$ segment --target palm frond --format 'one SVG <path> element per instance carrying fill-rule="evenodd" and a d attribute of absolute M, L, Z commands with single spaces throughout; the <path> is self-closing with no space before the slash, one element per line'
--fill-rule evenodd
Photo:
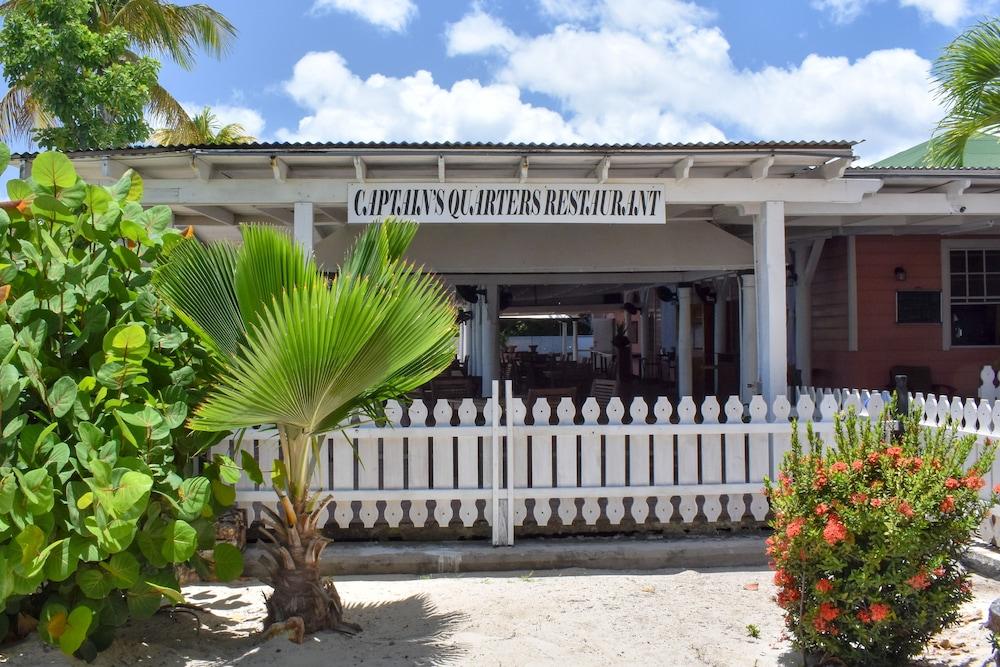
<path fill-rule="evenodd" d="M 259 225 L 243 225 L 241 229 L 243 244 L 235 266 L 235 290 L 244 326 L 249 329 L 256 324 L 262 312 L 273 304 L 286 291 L 297 288 L 307 287 L 318 282 L 326 283 L 312 258 L 307 258 L 301 244 L 288 242 L 288 235 L 274 227 Z"/>
<path fill-rule="evenodd" d="M 245 341 L 245 331 L 236 294 L 235 282 L 237 251 L 232 245 L 220 243 L 206 245 L 194 238 L 185 241 L 171 251 L 168 261 L 162 264 L 154 271 L 153 282 L 161 296 L 186 324 L 199 335 L 206 345 L 225 362 L 236 357 Z"/>
<path fill-rule="evenodd" d="M 966 31 L 946 47 L 933 66 L 932 75 L 937 84 L 937 96 L 947 108 L 947 114 L 938 125 L 925 160 L 927 166 L 950 167 L 963 165 L 966 144 L 971 137 L 980 132 L 995 132 L 1000 122 L 1000 20 L 982 21 Z"/>
<path fill-rule="evenodd" d="M 133 44 L 140 50 L 165 54 L 186 70 L 194 66 L 196 52 L 201 49 L 216 57 L 224 55 L 229 49 L 237 31 L 234 25 L 220 12 L 205 4 L 179 5 L 159 0 L 127 0 L 123 3 L 110 3 L 98 0 L 97 9 L 104 12 L 102 22 L 108 27 L 121 27 L 129 33 Z"/>
<path fill-rule="evenodd" d="M 436 278 L 417 269 L 401 257 L 416 228 L 412 224 L 390 221 L 368 227 L 329 285 L 290 237 L 280 232 L 253 227 L 243 228 L 244 244 L 234 265 L 234 293 L 245 323 L 246 338 L 237 355 L 229 356 L 218 386 L 195 413 L 189 425 L 198 430 L 222 430 L 272 423 L 296 433 L 316 434 L 334 428 L 355 412 L 378 413 L 382 402 L 419 386 L 445 369 L 454 355 L 455 311 L 448 294 Z M 182 255 L 171 255 L 166 267 L 178 261 L 182 268 L 157 271 L 156 282 L 170 305 L 197 323 L 201 333 L 233 328 L 231 324 L 214 324 L 203 321 L 212 314 L 209 301 L 191 283 L 211 280 L 202 265 L 208 254 L 187 248 Z M 226 310 L 225 320 L 232 316 L 232 302 L 217 310 Z"/>

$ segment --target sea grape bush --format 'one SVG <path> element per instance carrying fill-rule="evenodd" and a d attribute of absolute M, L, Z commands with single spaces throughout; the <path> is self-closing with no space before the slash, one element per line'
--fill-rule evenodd
<path fill-rule="evenodd" d="M 185 331 L 150 286 L 151 273 L 163 255 L 183 239 L 166 207 L 141 208 L 142 180 L 131 170 L 108 188 L 84 183 L 64 155 L 48 152 L 33 159 L 30 179 L 8 182 L 9 202 L 0 209 L 0 613 L 0 640 L 36 621 L 40 636 L 66 653 L 90 660 L 111 642 L 114 628 L 130 618 L 152 616 L 165 600 L 182 601 L 174 567 L 183 562 L 205 571 L 199 550 L 214 550 L 214 569 L 219 578 L 235 578 L 242 570 L 242 556 L 234 546 L 215 543 L 213 518 L 233 501 L 240 471 L 229 457 L 217 457 L 191 476 L 195 458 L 220 439 L 221 433 L 195 433 L 183 427 L 190 407 L 202 398 L 211 371 L 208 353 Z M 4 167 L 10 152 L 2 150 Z"/>
<path fill-rule="evenodd" d="M 959 606 L 971 598 L 969 578 L 958 562 L 997 493 L 982 488 L 997 448 L 988 442 L 977 455 L 975 437 L 957 437 L 953 429 L 922 429 L 916 415 L 903 419 L 902 435 L 885 437 L 885 416 L 874 422 L 851 413 L 836 422 L 834 446 L 827 448 L 810 427 L 804 447 L 796 427 L 793 446 L 781 466 L 778 481 L 765 483 L 774 514 L 768 549 L 779 590 L 776 601 L 785 611 L 786 623 L 796 645 L 805 652 L 839 664 L 895 665 L 919 653 L 934 634 L 957 621 Z"/>

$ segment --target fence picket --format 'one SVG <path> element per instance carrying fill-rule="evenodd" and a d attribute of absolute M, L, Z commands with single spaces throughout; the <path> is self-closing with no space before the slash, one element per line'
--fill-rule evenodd
<path fill-rule="evenodd" d="M 431 448 L 432 460 L 432 483 L 434 489 L 452 489 L 456 488 L 454 473 L 454 437 L 450 435 L 433 436 Z M 435 498 L 434 518 L 438 525 L 443 528 L 448 527 L 453 517 L 453 509 L 451 501 L 443 498 Z M 434 419 L 435 425 L 450 425 L 453 418 L 453 408 L 446 399 L 437 399 L 434 410 Z"/>
<path fill-rule="evenodd" d="M 390 425 L 395 428 L 382 438 L 383 481 L 382 488 L 388 490 L 403 490 L 405 482 L 405 476 L 404 439 L 400 428 L 403 412 L 401 406 L 395 401 L 389 401 L 386 407 L 386 416 Z M 383 516 L 390 527 L 398 527 L 404 515 L 401 500 L 392 498 L 388 494 L 383 511 Z"/>
<path fill-rule="evenodd" d="M 408 469 L 407 467 L 408 489 L 429 489 L 430 453 L 430 443 L 427 437 L 415 432 L 412 436 L 407 438 Z M 413 499 L 410 503 L 408 513 L 409 519 L 415 527 L 423 527 L 429 515 L 426 499 Z M 408 413 L 411 426 L 422 426 L 426 423 L 427 415 L 427 408 L 422 400 L 415 400 L 410 406 Z"/>
<path fill-rule="evenodd" d="M 556 485 L 561 488 L 578 486 L 577 473 L 577 439 L 575 434 L 563 433 L 556 436 Z M 576 498 L 561 498 L 558 502 L 558 514 L 563 526 L 571 526 L 577 515 Z M 571 425 L 574 421 L 576 410 L 572 400 L 567 397 L 563 397 L 557 406 L 557 415 L 560 425 Z"/>
<path fill-rule="evenodd" d="M 629 485 L 634 487 L 639 486 L 647 486 L 651 484 L 650 449 L 650 435 L 628 435 L 629 469 Z M 632 518 L 638 525 L 645 522 L 649 513 L 649 498 L 645 495 L 633 497 L 630 512 Z M 648 407 L 646 401 L 640 397 L 634 397 L 630 407 L 630 415 L 633 424 L 646 424 L 648 415 Z"/>
<path fill-rule="evenodd" d="M 652 436 L 654 469 L 653 473 L 653 484 L 661 487 L 675 484 L 674 436 L 668 433 L 664 434 L 657 433 Z M 659 397 L 654 405 L 654 414 L 657 425 L 669 425 L 673 410 L 672 406 L 666 397 Z M 655 501 L 655 515 L 660 522 L 667 523 L 671 518 L 673 511 L 672 498 L 665 496 L 658 496 Z"/>
<path fill-rule="evenodd" d="M 589 430 L 580 436 L 580 452 L 581 486 L 586 489 L 585 493 L 597 493 L 591 489 L 601 486 L 601 437 L 597 431 L 597 427 L 600 415 L 600 407 L 594 398 L 589 398 L 582 407 L 581 412 L 584 424 L 594 426 L 594 430 Z M 582 508 L 582 515 L 585 522 L 589 525 L 595 524 L 600 515 L 600 508 L 596 495 L 588 495 L 584 500 Z M 621 401 L 612 397 L 612 401 Z M 612 412 L 609 405 L 609 417 Z"/>
<path fill-rule="evenodd" d="M 610 487 L 624 487 L 626 479 L 626 435 L 613 434 L 609 433 L 605 438 L 605 484 Z M 619 524 L 624 516 L 624 501 L 622 497 L 607 497 L 606 502 L 606 515 L 611 524 L 615 525 Z M 607 405 L 608 424 L 619 425 L 623 423 L 624 407 L 620 398 L 614 396 Z"/>
<path fill-rule="evenodd" d="M 553 436 L 539 434 L 531 437 L 531 485 L 532 489 L 539 489 L 550 488 L 554 486 L 552 463 L 553 448 L 552 448 Z M 534 495 L 533 517 L 539 526 L 547 525 L 551 517 L 551 505 L 547 494 Z M 538 397 L 532 409 L 534 424 L 549 425 L 551 416 L 551 408 L 545 398 Z"/>

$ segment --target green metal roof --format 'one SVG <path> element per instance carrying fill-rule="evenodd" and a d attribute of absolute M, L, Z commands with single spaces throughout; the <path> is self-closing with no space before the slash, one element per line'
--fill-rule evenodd
<path fill-rule="evenodd" d="M 982 133 L 978 133 L 967 141 L 963 159 L 963 168 L 1000 168 L 1000 139 L 996 136 Z M 926 161 L 930 140 L 912 147 L 875 163 L 870 166 L 878 168 L 917 168 L 940 167 L 941 165 L 930 164 Z"/>

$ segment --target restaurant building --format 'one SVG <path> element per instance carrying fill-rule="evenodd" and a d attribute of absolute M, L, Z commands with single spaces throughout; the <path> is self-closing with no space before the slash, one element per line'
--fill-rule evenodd
<path fill-rule="evenodd" d="M 241 222 L 283 226 L 332 272 L 364 224 L 389 214 L 422 222 L 410 256 L 453 286 L 462 314 L 456 366 L 438 389 L 487 395 L 494 379 L 512 377 L 523 393 L 576 390 L 578 396 L 593 395 L 592 382 L 610 380 L 621 395 L 718 396 L 763 394 L 768 402 L 797 385 L 884 388 L 894 368 L 910 374 L 912 389 L 975 396 L 981 367 L 1000 358 L 1000 168 L 935 169 L 902 164 L 857 168 L 851 141 L 612 145 L 453 143 L 351 143 L 152 147 L 71 153 L 80 176 L 91 182 L 109 182 L 133 168 L 144 180 L 143 204 L 170 206 L 178 226 L 191 226 L 203 241 L 238 241 Z M 507 345 L 504 322 L 550 320 L 561 343 L 548 354 Z M 579 349 L 581 322 L 593 332 L 592 350 Z M 29 173 L 32 155 L 14 156 L 24 174 Z"/>

